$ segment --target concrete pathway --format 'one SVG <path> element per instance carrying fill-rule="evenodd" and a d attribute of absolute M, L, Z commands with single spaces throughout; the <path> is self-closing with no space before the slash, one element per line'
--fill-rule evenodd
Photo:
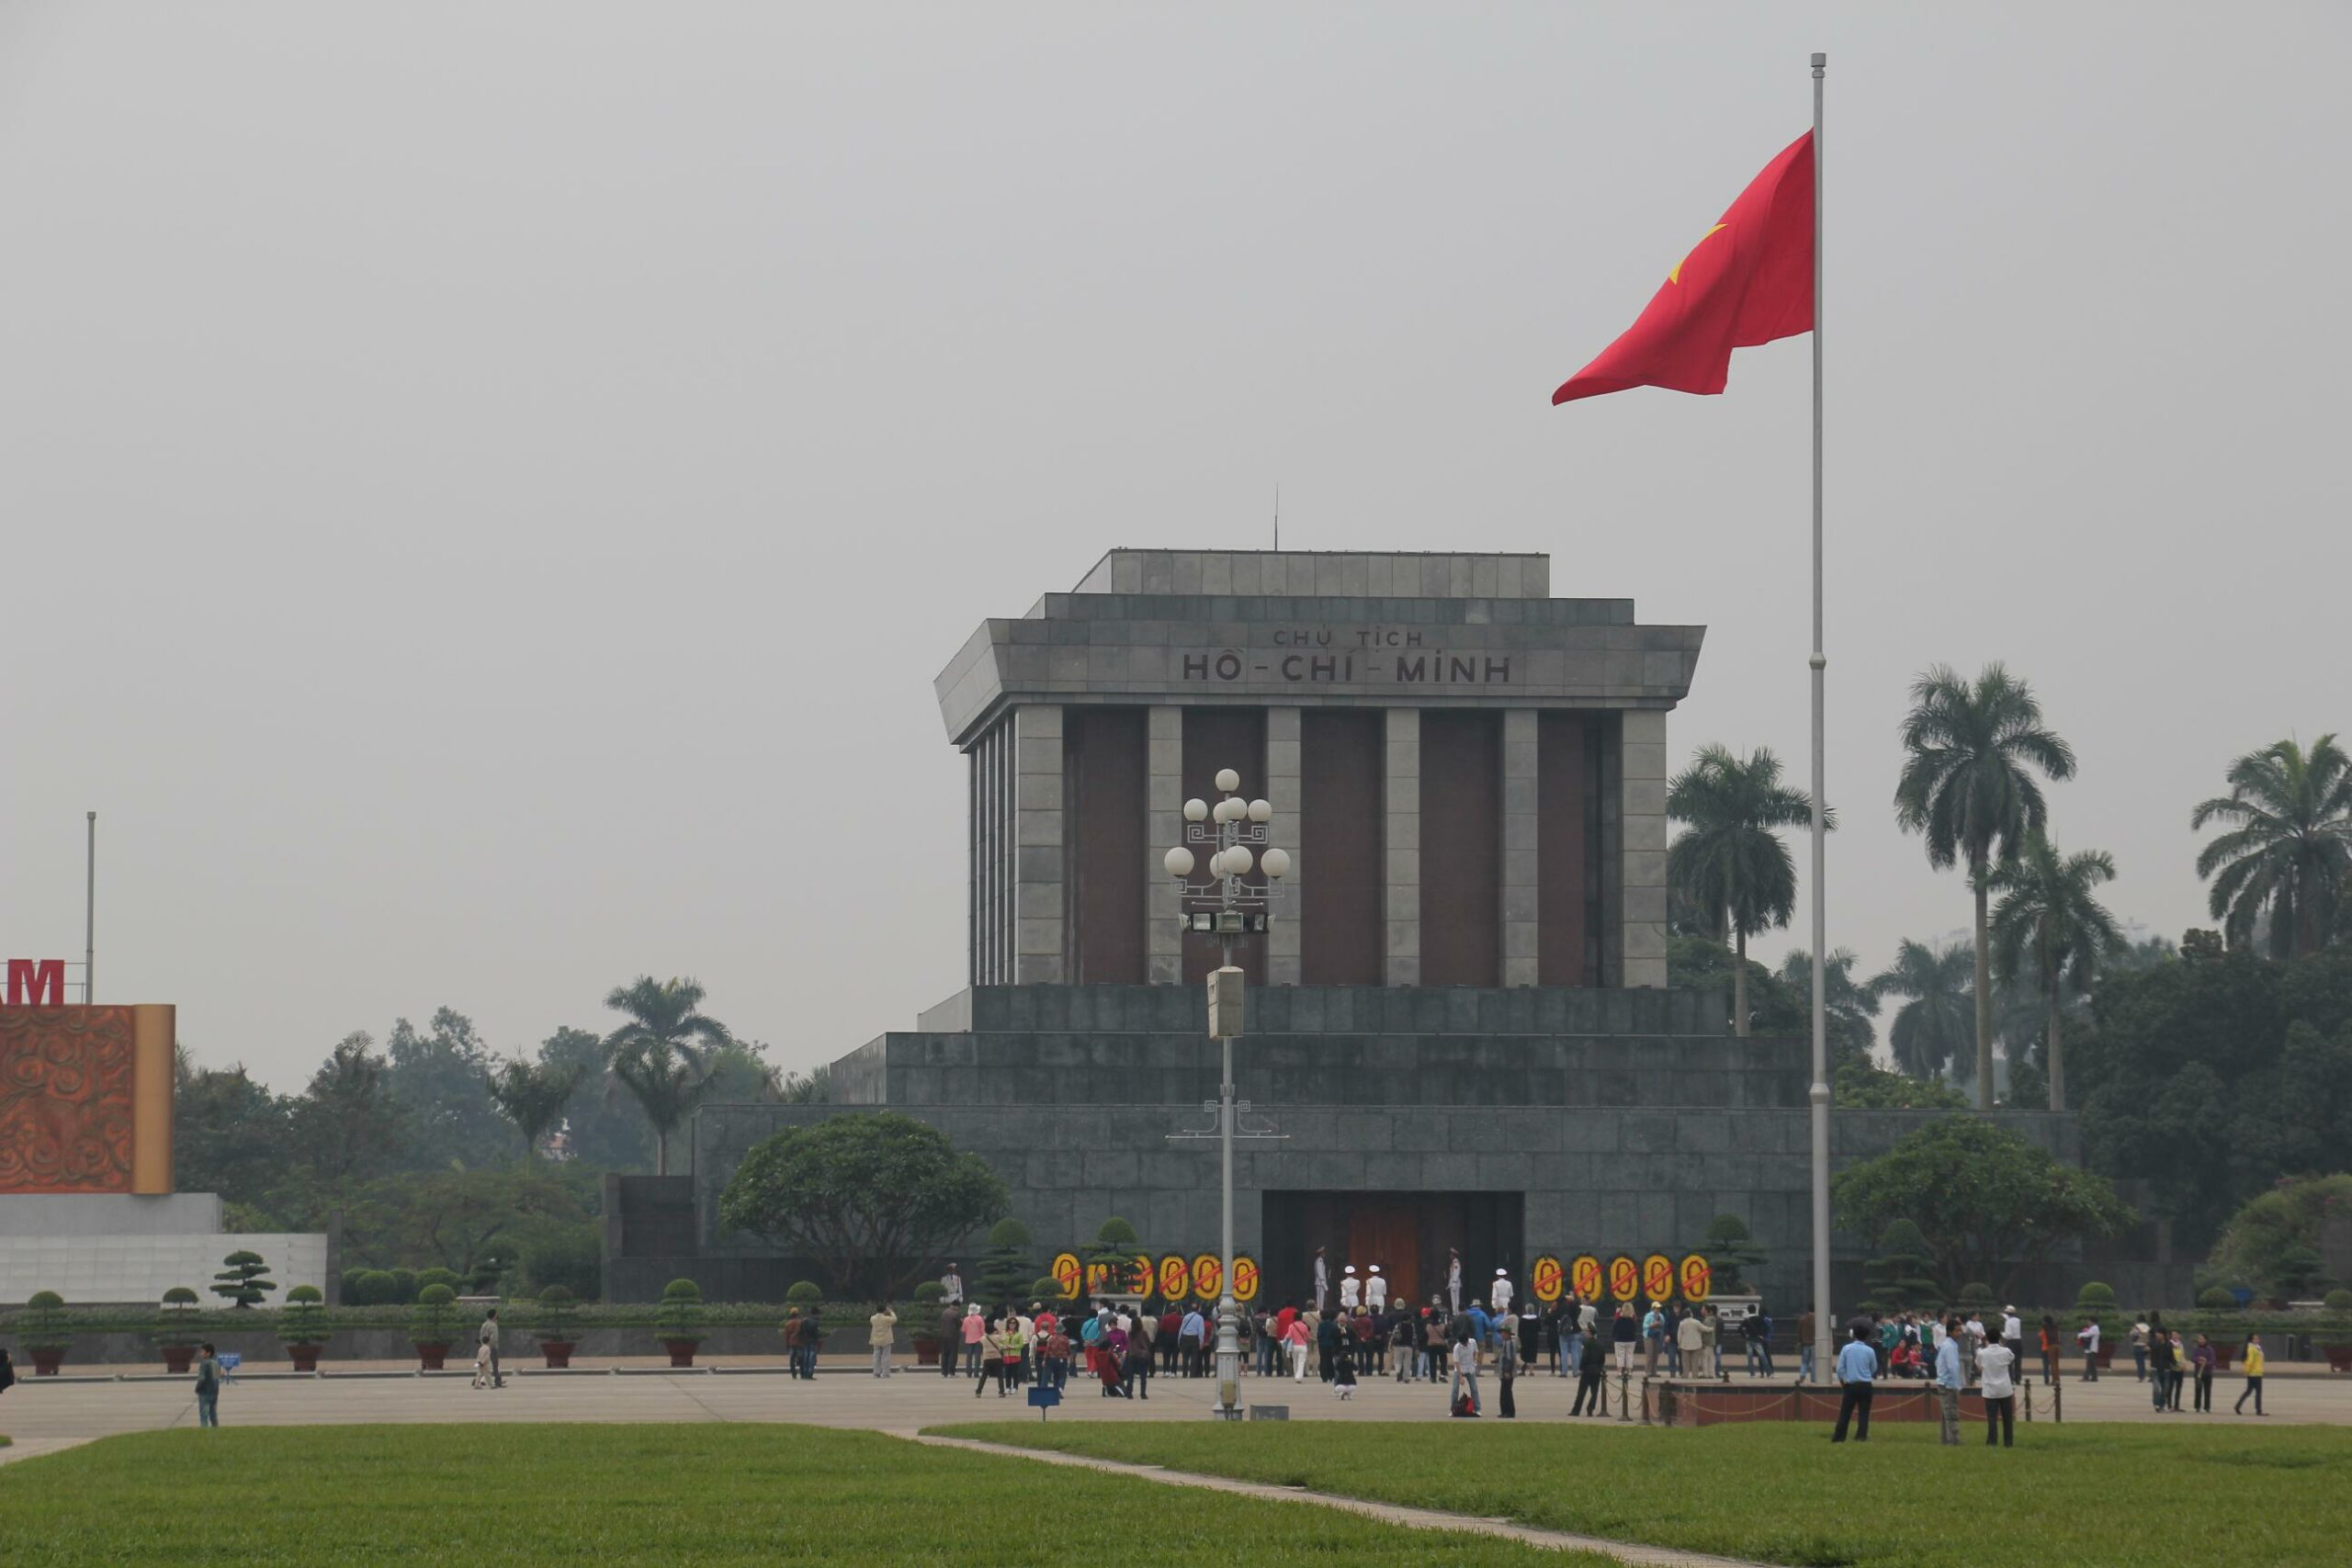
<path fill-rule="evenodd" d="M 37 1457 L 78 1446 L 91 1439 L 82 1438 L 62 1437 L 55 1438 L 15 1438 L 7 1445 L 0 1448 L 0 1465 Z"/>
<path fill-rule="evenodd" d="M 1430 1510 L 1297 1488 L 1053 1451 L 903 1431 L 890 1434 L 930 1445 L 1071 1466 L 1168 1484 L 1200 1488 L 1267 1501 L 1310 1504 L 1355 1514 L 1384 1523 L 1413 1529 L 1460 1531 L 1504 1539 L 1540 1548 L 1598 1552 L 1639 1568 L 1682 1568 L 1690 1564 L 1712 1568 L 1759 1568 L 1742 1560 L 1584 1536 L 1525 1526 L 1505 1519 Z"/>

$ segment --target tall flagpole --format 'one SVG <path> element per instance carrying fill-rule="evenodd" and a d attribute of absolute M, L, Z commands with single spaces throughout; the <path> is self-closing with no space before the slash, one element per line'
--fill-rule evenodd
<path fill-rule="evenodd" d="M 1810 668 L 1812 732 L 1812 1081 L 1810 1091 L 1812 1178 L 1814 1350 L 1815 1380 L 1828 1381 L 1833 1365 L 1834 1315 L 1830 1284 L 1829 1107 L 1826 1021 L 1826 717 L 1823 587 L 1823 134 L 1826 52 L 1811 54 L 1814 97 L 1813 158 L 1814 162 L 1813 468 L 1812 545 L 1813 635 Z"/>

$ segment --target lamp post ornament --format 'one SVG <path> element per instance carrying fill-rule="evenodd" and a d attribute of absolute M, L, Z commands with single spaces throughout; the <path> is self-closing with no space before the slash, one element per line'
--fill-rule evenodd
<path fill-rule="evenodd" d="M 1255 863 L 1272 883 L 1288 874 L 1290 855 L 1268 841 L 1272 808 L 1266 799 L 1242 799 L 1238 772 L 1224 768 L 1214 778 L 1219 797 L 1214 805 L 1196 797 L 1184 803 L 1184 842 L 1167 851 L 1163 867 L 1177 883 L 1184 929 L 1217 937 L 1221 965 L 1207 979 L 1208 1032 L 1221 1045 L 1220 1095 L 1214 1107 L 1221 1156 L 1222 1259 L 1216 1347 L 1218 1417 L 1240 1419 L 1238 1307 L 1231 1287 L 1235 1273 L 1233 1151 L 1238 1111 L 1233 1069 L 1233 1039 L 1243 1028 L 1243 972 L 1233 963 L 1237 941 L 1266 932 L 1274 889 L 1243 881 Z M 1195 883 L 1195 844 L 1206 851 L 1205 879 Z"/>

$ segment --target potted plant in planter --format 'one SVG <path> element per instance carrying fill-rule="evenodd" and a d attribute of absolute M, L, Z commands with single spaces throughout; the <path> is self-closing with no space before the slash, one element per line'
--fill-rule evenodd
<path fill-rule="evenodd" d="M 62 1298 L 56 1292 L 45 1290 L 35 1292 L 28 1298 L 25 1311 L 16 1316 L 14 1325 L 17 1336 L 31 1358 L 36 1376 L 57 1376 L 65 1351 L 72 1340 Z"/>
<path fill-rule="evenodd" d="M 295 1372 L 316 1372 L 320 1350 L 330 1336 L 325 1324 L 322 1294 L 317 1287 L 306 1284 L 293 1287 L 287 1294 L 285 1306 L 280 1311 L 277 1332 L 280 1342 L 286 1346 Z"/>
<path fill-rule="evenodd" d="M 2319 1347 L 2327 1360 L 2331 1371 L 2352 1371 L 2352 1290 L 2339 1288 L 2328 1292 L 2324 1300 L 2324 1313 L 2318 1330 Z"/>
<path fill-rule="evenodd" d="M 560 1371 L 569 1367 L 570 1358 L 578 1342 L 579 1320 L 573 1294 L 561 1284 L 549 1284 L 540 1292 L 534 1324 L 534 1333 L 548 1368 Z"/>
<path fill-rule="evenodd" d="M 927 1280 L 916 1286 L 913 1292 L 915 1310 L 909 1314 L 911 1323 L 910 1340 L 916 1354 L 918 1366 L 936 1366 L 939 1362 L 942 1340 L 934 1330 L 941 1314 L 940 1303 L 944 1295 L 944 1288 L 936 1280 Z"/>
<path fill-rule="evenodd" d="M 443 1371 L 446 1353 L 458 1336 L 453 1304 L 456 1292 L 447 1284 L 436 1282 L 422 1288 L 411 1318 L 410 1337 L 419 1355 L 421 1371 Z"/>
<path fill-rule="evenodd" d="M 669 1282 L 656 1314 L 654 1335 L 668 1352 L 673 1368 L 692 1368 L 696 1348 L 706 1337 L 703 1328 L 705 1314 L 698 1285 L 693 1280 L 681 1278 Z"/>
<path fill-rule="evenodd" d="M 200 1299 L 193 1289 L 178 1285 L 164 1292 L 153 1336 L 163 1356 L 166 1373 L 187 1373 L 191 1366 L 198 1333 L 192 1321 Z"/>

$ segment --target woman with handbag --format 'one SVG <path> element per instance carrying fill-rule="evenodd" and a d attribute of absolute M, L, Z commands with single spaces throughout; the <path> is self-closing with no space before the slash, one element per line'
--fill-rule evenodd
<path fill-rule="evenodd" d="M 2195 1386 L 2193 1410 L 2211 1414 L 2212 1383 L 2216 1360 L 2216 1352 L 2207 1335 L 2199 1332 L 2191 1353 Z"/>

